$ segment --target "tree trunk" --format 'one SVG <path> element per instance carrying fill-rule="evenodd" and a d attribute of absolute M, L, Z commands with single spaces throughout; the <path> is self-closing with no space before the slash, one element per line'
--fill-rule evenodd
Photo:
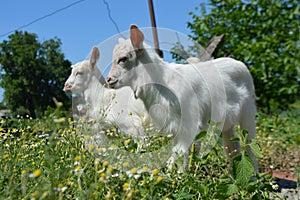
<path fill-rule="evenodd" d="M 26 94 L 26 104 L 29 111 L 29 113 L 30 117 L 35 118 L 36 118 L 36 115 L 33 101 L 32 97 L 30 95 Z"/>

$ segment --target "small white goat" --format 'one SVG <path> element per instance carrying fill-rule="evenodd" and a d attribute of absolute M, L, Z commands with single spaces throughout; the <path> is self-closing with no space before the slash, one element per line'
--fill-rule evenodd
<path fill-rule="evenodd" d="M 189 64 L 178 64 L 165 62 L 154 53 L 150 46 L 144 43 L 144 36 L 141 30 L 135 25 L 131 25 L 130 32 L 130 39 L 125 40 L 120 38 L 118 44 L 114 47 L 112 66 L 107 79 L 110 88 L 120 88 L 124 86 L 129 86 L 133 89 L 135 96 L 143 100 L 147 110 L 151 114 L 151 118 L 154 125 L 161 126 L 162 121 L 165 121 L 164 131 L 176 134 L 172 150 L 174 154 L 168 161 L 169 167 L 174 161 L 174 155 L 178 153 L 185 153 L 185 170 L 188 162 L 189 148 L 197 134 L 201 131 L 206 130 L 209 126 L 209 120 L 217 122 L 225 122 L 221 128 L 222 132 L 224 148 L 229 155 L 233 156 L 235 151 L 239 151 L 239 143 L 229 141 L 234 136 L 234 128 L 235 124 L 240 124 L 240 128 L 249 131 L 249 140 L 254 139 L 256 126 L 255 121 L 255 116 L 256 112 L 254 87 L 252 78 L 247 68 L 243 63 L 230 58 L 221 58 L 206 62 L 189 61 Z M 255 171 L 258 172 L 257 163 L 256 158 L 249 147 L 248 152 L 255 165 Z M 153 105 L 159 105 L 161 110 L 167 114 L 162 116 L 161 112 L 150 112 Z"/>
<path fill-rule="evenodd" d="M 108 125 L 115 125 L 122 131 L 128 135 L 132 135 L 136 139 L 140 139 L 139 136 L 143 136 L 144 132 L 143 126 L 149 125 L 150 121 L 149 116 L 142 101 L 138 99 L 133 98 L 133 92 L 130 87 L 125 87 L 119 90 L 110 89 L 105 87 L 104 84 L 106 84 L 105 79 L 100 71 L 97 67 L 97 62 L 100 57 L 99 51 L 97 47 L 93 47 L 91 56 L 89 61 L 85 61 L 79 62 L 72 66 L 72 70 L 71 74 L 65 83 L 63 91 L 71 93 L 83 93 L 87 108 L 86 117 L 98 120 L 100 117 L 104 117 L 104 122 Z"/>

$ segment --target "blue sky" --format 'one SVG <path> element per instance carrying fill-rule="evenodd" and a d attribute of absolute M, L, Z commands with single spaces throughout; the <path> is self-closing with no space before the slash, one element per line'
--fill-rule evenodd
<path fill-rule="evenodd" d="M 69 59 L 73 64 L 86 58 L 93 46 L 98 44 L 110 37 L 119 33 L 114 24 L 109 18 L 107 9 L 104 0 L 85 0 L 71 7 L 21 29 L 22 30 L 37 34 L 39 41 L 47 40 L 56 36 L 62 40 L 62 51 L 65 55 L 66 59 Z M 34 0 L 28 0 L 24 1 L 18 0 L 1 1 L 0 24 L 0 36 L 17 28 L 27 24 L 39 18 L 71 4 L 77 0 L 51 0 L 46 1 Z M 206 3 L 206 0 L 153 0 L 157 26 L 163 28 L 167 28 L 189 35 L 190 31 L 187 27 L 187 22 L 192 20 L 189 11 L 200 12 L 195 10 L 195 7 L 200 5 L 200 3 Z M 148 0 L 105 0 L 109 4 L 111 15 L 121 32 L 129 29 L 130 24 L 136 24 L 140 27 L 150 27 L 151 25 L 148 4 Z M 0 37 L 0 42 L 7 39 L 7 35 Z"/>
<path fill-rule="evenodd" d="M 86 0 L 22 29 L 32 33 L 36 33 L 40 41 L 46 40 L 56 36 L 62 40 L 62 50 L 67 58 L 73 63 L 85 58 L 90 51 L 93 45 L 98 44 L 102 41 L 118 33 L 113 23 L 110 21 L 106 7 L 102 0 Z M 18 0 L 9 0 L 1 3 L 0 19 L 2 19 L 0 25 L 0 35 L 4 34 L 30 22 L 38 18 L 46 15 L 56 10 L 64 7 L 76 1 L 77 0 L 54 0 L 48 1 L 28 0 L 24 1 Z M 203 0 L 153 0 L 157 25 L 159 27 L 171 29 L 181 32 L 185 34 L 190 34 L 190 30 L 187 27 L 187 22 L 191 21 L 191 17 L 188 13 L 191 11 L 195 11 L 195 7 L 200 5 Z M 130 24 L 136 24 L 140 27 L 150 27 L 151 24 L 147 0 L 128 0 L 124 1 L 118 0 L 106 0 L 109 4 L 111 15 L 121 31 L 128 31 Z M 0 38 L 0 42 L 8 38 L 5 36 Z"/>

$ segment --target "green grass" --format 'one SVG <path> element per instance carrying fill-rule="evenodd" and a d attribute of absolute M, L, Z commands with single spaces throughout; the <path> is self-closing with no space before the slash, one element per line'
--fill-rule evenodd
<path fill-rule="evenodd" d="M 0 127 L 0 199 L 225 199 L 267 199 L 271 187 L 269 183 L 270 177 L 262 173 L 257 176 L 258 180 L 246 180 L 245 185 L 238 184 L 241 177 L 236 177 L 232 172 L 220 145 L 216 145 L 205 158 L 199 158 L 193 157 L 191 169 L 186 173 L 178 172 L 176 165 L 172 170 L 168 170 L 160 165 L 156 167 L 149 162 L 138 162 L 138 157 L 143 161 L 143 156 L 150 152 L 158 151 L 169 142 L 169 138 L 152 134 L 150 139 L 151 145 L 142 147 L 138 150 L 136 143 L 128 137 L 119 135 L 108 129 L 109 145 L 99 147 L 91 142 L 83 143 L 87 140 L 92 142 L 89 129 L 78 125 L 70 119 L 62 118 L 59 112 L 55 111 L 43 119 L 20 118 L 1 120 Z M 283 114 L 270 116 L 259 113 L 257 119 L 258 131 L 257 140 L 261 147 L 263 155 L 260 159 L 260 169 L 272 167 L 280 169 L 295 168 L 300 171 L 299 149 L 300 137 L 299 139 L 300 121 L 299 112 L 287 112 Z M 128 159 L 127 155 L 133 155 L 132 160 Z"/>
<path fill-rule="evenodd" d="M 265 168 L 273 167 L 274 169 L 287 170 L 295 168 L 295 171 L 300 172 L 300 147 L 300 109 L 292 111 L 294 112 L 289 111 L 278 114 L 274 114 L 271 116 L 260 113 L 257 118 L 257 127 L 258 125 L 257 135 L 258 141 L 262 148 L 263 153 L 264 157 L 260 161 L 260 168 L 264 169 Z"/>

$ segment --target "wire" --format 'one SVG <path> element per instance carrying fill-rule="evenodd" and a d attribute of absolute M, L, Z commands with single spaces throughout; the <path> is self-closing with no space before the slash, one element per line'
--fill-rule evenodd
<path fill-rule="evenodd" d="M 7 32 L 3 34 L 0 35 L 0 38 L 8 35 L 14 32 L 15 31 L 22 29 L 31 25 L 37 22 L 49 17 L 53 15 L 69 8 L 73 6 L 82 2 L 87 1 L 85 0 L 80 0 L 76 1 L 66 6 L 46 15 L 38 18 L 30 22 L 15 29 Z"/>
<path fill-rule="evenodd" d="M 107 12 L 108 12 L 108 16 L 110 20 L 114 25 L 118 33 L 123 37 L 124 37 L 121 32 L 118 25 L 114 19 L 112 18 L 111 14 L 111 10 L 109 4 L 106 0 L 103 0 L 103 2 L 106 6 Z"/>

